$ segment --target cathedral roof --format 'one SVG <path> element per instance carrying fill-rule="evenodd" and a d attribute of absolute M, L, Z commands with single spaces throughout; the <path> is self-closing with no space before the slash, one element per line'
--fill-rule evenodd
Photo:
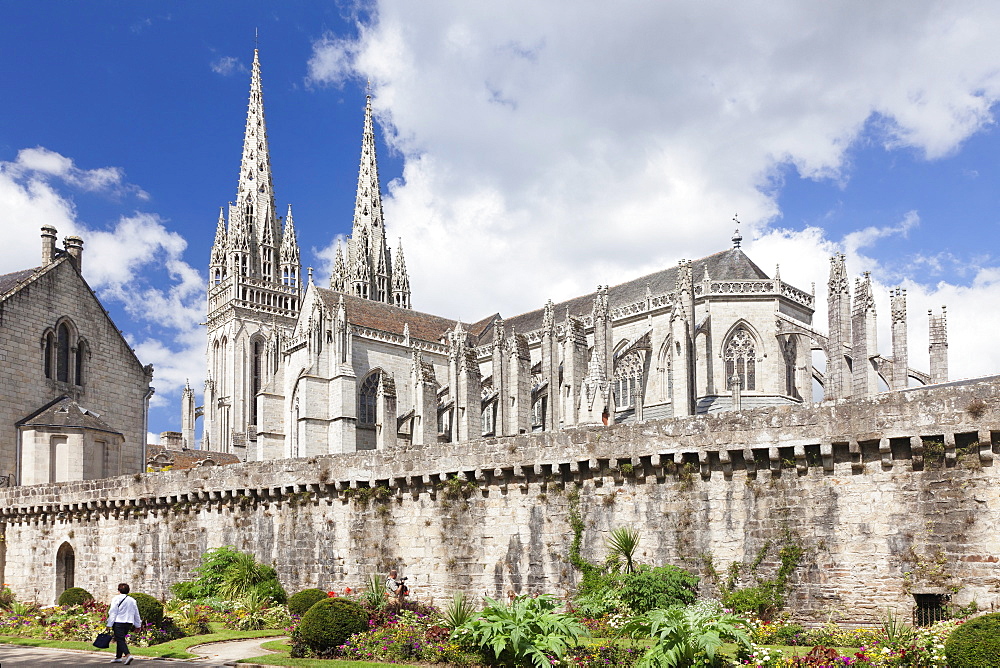
<path fill-rule="evenodd" d="M 731 248 L 691 262 L 692 274 L 695 282 L 701 281 L 706 271 L 712 280 L 753 280 L 770 278 L 740 248 Z M 676 289 L 678 267 L 674 266 L 608 288 L 608 304 L 609 310 L 645 299 L 648 288 L 652 296 L 672 292 Z M 596 291 L 554 304 L 555 321 L 560 322 L 568 311 L 571 316 L 582 317 L 591 313 Z M 544 307 L 503 320 L 507 332 L 527 333 L 542 328 Z M 478 345 L 492 343 L 493 327 L 486 327 L 479 338 Z"/>
<path fill-rule="evenodd" d="M 65 428 L 80 428 L 116 434 L 120 433 L 104 422 L 100 415 L 88 409 L 82 407 L 67 396 L 62 396 L 46 405 L 17 424 L 25 426 Z"/>
<path fill-rule="evenodd" d="M 336 312 L 341 298 L 343 299 L 348 320 L 352 324 L 403 336 L 404 327 L 408 328 L 410 337 L 425 341 L 438 343 L 448 330 L 455 328 L 457 321 L 417 311 L 354 296 L 319 287 L 313 286 L 325 306 L 332 312 Z"/>

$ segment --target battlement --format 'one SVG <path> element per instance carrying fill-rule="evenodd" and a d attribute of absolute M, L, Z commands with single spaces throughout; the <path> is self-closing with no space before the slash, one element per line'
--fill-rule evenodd
<path fill-rule="evenodd" d="M 929 466 L 955 467 L 960 457 L 974 458 L 977 466 L 990 466 L 1000 445 L 1000 376 L 879 394 L 873 397 L 657 420 L 630 425 L 594 426 L 456 443 L 248 463 L 199 470 L 175 471 L 0 490 L 0 518 L 15 522 L 49 514 L 163 507 L 178 503 L 217 502 L 272 498 L 305 492 L 334 494 L 344 490 L 381 486 L 420 495 L 451 477 L 485 486 L 623 476 L 664 478 L 697 474 L 706 481 L 717 475 L 728 481 L 737 471 L 749 477 L 807 475 L 812 469 L 857 475 L 880 471 L 920 471 Z"/>

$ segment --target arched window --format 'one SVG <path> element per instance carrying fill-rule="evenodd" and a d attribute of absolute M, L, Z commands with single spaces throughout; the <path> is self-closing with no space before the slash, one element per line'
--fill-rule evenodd
<path fill-rule="evenodd" d="M 88 350 L 87 344 L 84 340 L 80 339 L 77 345 L 74 380 L 75 385 L 80 386 L 84 386 L 84 368 L 85 360 Z"/>
<path fill-rule="evenodd" d="M 264 345 L 261 340 L 257 339 L 251 343 L 251 382 L 249 402 L 250 406 L 250 424 L 254 425 L 258 425 L 257 395 L 261 389 L 262 381 L 262 376 L 264 369 Z"/>
<path fill-rule="evenodd" d="M 642 377 L 643 367 L 643 360 L 638 351 L 633 350 L 620 360 L 616 366 L 613 378 L 613 387 L 616 409 L 621 410 L 633 407 Z"/>
<path fill-rule="evenodd" d="M 377 401 L 377 394 L 380 381 L 380 376 L 379 372 L 374 372 L 367 377 L 361 384 L 358 408 L 358 423 L 362 425 L 375 425 L 376 421 Z"/>
<path fill-rule="evenodd" d="M 53 378 L 53 363 L 55 351 L 55 335 L 50 331 L 45 334 L 44 340 L 43 351 L 44 358 L 43 362 L 45 377 L 48 378 Z"/>
<path fill-rule="evenodd" d="M 57 333 L 57 349 L 56 360 L 57 380 L 64 382 L 69 382 L 70 358 L 70 330 L 66 323 L 62 323 L 58 326 Z"/>
<path fill-rule="evenodd" d="M 68 542 L 64 542 L 58 549 L 56 557 L 56 586 L 57 598 L 62 592 L 75 586 L 75 554 L 73 549 Z"/>
<path fill-rule="evenodd" d="M 724 354 L 726 373 L 726 386 L 730 385 L 729 381 L 735 375 L 739 376 L 742 390 L 755 390 L 756 366 L 756 355 L 754 339 L 745 327 L 740 326 L 732 333 L 724 349 Z"/>

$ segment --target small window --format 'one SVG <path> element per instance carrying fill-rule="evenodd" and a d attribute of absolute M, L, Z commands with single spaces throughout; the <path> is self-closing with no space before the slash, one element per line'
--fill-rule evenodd
<path fill-rule="evenodd" d="M 913 594 L 915 601 L 914 617 L 913 618 L 915 626 L 929 626 L 939 621 L 944 620 L 949 618 L 946 607 L 950 599 L 949 595 L 941 594 L 926 594 Z"/>
<path fill-rule="evenodd" d="M 59 325 L 57 332 L 57 353 L 56 358 L 57 380 L 64 382 L 69 382 L 70 356 L 70 331 L 67 324 L 63 323 Z"/>
<path fill-rule="evenodd" d="M 44 373 L 46 378 L 53 378 L 53 359 L 55 352 L 55 338 L 52 332 L 48 332 L 45 336 L 44 343 L 43 359 Z"/>
<path fill-rule="evenodd" d="M 74 383 L 78 386 L 84 386 L 84 372 L 85 358 L 87 355 L 88 347 L 85 341 L 80 340 L 77 347 L 75 363 L 75 368 Z"/>

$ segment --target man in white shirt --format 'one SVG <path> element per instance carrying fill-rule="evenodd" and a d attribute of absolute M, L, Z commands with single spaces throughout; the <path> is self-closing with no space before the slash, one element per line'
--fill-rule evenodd
<path fill-rule="evenodd" d="M 130 590 L 129 584 L 121 583 L 118 587 L 119 594 L 113 598 L 109 611 L 109 615 L 106 625 L 111 628 L 116 642 L 116 658 L 110 663 L 117 663 L 130 664 L 133 659 L 126 644 L 126 635 L 134 628 L 139 628 L 142 623 L 135 599 L 128 595 Z"/>

